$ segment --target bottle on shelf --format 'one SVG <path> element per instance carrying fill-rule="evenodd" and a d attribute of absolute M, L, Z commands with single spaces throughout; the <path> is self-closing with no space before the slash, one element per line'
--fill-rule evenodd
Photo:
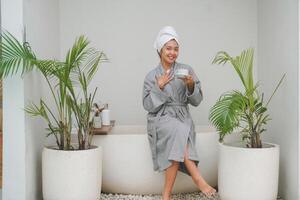
<path fill-rule="evenodd" d="M 102 121 L 102 125 L 107 126 L 111 125 L 110 124 L 110 110 L 108 108 L 108 104 L 105 104 L 104 111 L 103 109 L 101 113 Z"/>

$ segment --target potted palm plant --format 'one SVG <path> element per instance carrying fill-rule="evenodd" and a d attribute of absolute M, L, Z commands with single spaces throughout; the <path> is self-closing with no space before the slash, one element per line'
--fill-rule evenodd
<path fill-rule="evenodd" d="M 49 105 L 45 100 L 41 98 L 38 104 L 30 103 L 24 110 L 32 116 L 42 117 L 47 123 L 47 136 L 51 136 L 55 137 L 56 145 L 43 148 L 42 161 L 43 195 L 45 200 L 55 199 L 58 200 L 67 200 L 98 199 L 101 193 L 102 163 L 102 152 L 101 147 L 92 146 L 93 130 L 93 116 L 91 113 L 97 88 L 91 93 L 88 89 L 88 85 L 97 71 L 99 64 L 106 59 L 104 53 L 98 51 L 93 48 L 88 47 L 89 42 L 84 36 L 80 36 L 68 52 L 64 61 L 38 59 L 35 54 L 31 49 L 29 43 L 25 42 L 22 45 L 14 36 L 7 32 L 3 32 L 1 36 L 1 62 L 0 77 L 3 78 L 21 71 L 23 73 L 36 69 L 41 73 L 48 85 L 49 91 L 52 96 L 54 106 Z M 71 133 L 74 128 L 76 131 L 76 138 L 72 137 Z"/>
<path fill-rule="evenodd" d="M 224 93 L 220 97 L 210 110 L 209 119 L 216 128 L 219 134 L 220 143 L 218 173 L 218 182 L 219 194 L 223 200 L 277 199 L 279 166 L 279 148 L 278 144 L 264 143 L 261 140 L 261 134 L 266 131 L 266 124 L 271 119 L 267 112 L 267 108 L 273 96 L 284 79 L 284 74 L 270 97 L 266 103 L 264 101 L 264 93 L 260 94 L 258 90 L 259 84 L 254 82 L 253 73 L 253 58 L 254 50 L 250 48 L 245 50 L 238 56 L 232 57 L 224 51 L 218 52 L 212 63 L 223 64 L 229 62 L 238 75 L 244 87 L 244 91 L 235 90 Z M 225 136 L 234 132 L 240 134 L 242 140 L 238 142 L 224 142 Z"/>

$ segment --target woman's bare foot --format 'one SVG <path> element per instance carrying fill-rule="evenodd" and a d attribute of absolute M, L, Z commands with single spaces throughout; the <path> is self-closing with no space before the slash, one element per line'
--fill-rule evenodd
<path fill-rule="evenodd" d="M 162 196 L 162 200 L 170 200 L 170 196 L 172 195 L 169 194 L 163 194 Z"/>
<path fill-rule="evenodd" d="M 204 187 L 201 189 L 201 191 L 205 196 L 210 197 L 216 194 L 216 190 L 212 187 L 208 185 Z"/>
<path fill-rule="evenodd" d="M 197 183 L 198 187 L 205 196 L 210 197 L 216 194 L 216 190 L 205 182 L 201 181 L 200 179 Z"/>

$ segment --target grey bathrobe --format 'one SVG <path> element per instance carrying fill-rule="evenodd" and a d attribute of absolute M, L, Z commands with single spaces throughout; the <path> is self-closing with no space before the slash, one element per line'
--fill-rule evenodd
<path fill-rule="evenodd" d="M 152 154 L 153 164 L 154 171 L 162 171 L 171 166 L 172 160 L 180 162 L 179 170 L 189 175 L 190 175 L 183 162 L 184 158 L 185 148 L 188 143 L 188 152 L 189 159 L 194 161 L 198 166 L 199 159 L 197 154 L 195 142 L 196 136 L 193 122 L 189 110 L 188 104 L 195 106 L 199 105 L 203 98 L 200 82 L 191 67 L 184 64 L 177 63 L 175 62 L 171 68 L 171 75 L 174 76 L 174 72 L 178 69 L 184 68 L 189 70 L 189 74 L 191 74 L 195 82 L 193 94 L 190 94 L 183 80 L 176 78 L 172 79 L 161 91 L 155 78 L 164 74 L 164 70 L 161 64 L 147 74 L 144 81 L 143 96 L 143 107 L 148 111 L 147 120 L 147 126 L 148 138 Z"/>

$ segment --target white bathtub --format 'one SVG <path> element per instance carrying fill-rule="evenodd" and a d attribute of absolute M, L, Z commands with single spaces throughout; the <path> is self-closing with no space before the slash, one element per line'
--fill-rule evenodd
<path fill-rule="evenodd" d="M 104 192 L 130 194 L 161 194 L 164 182 L 164 172 L 161 173 L 153 171 L 152 159 L 145 126 L 115 126 L 112 132 L 107 135 L 98 135 L 94 136 L 93 144 L 103 147 L 102 190 Z M 196 126 L 197 137 L 196 135 L 197 141 L 196 141 L 198 153 L 200 159 L 199 166 L 200 172 L 210 185 L 217 186 L 218 135 L 213 127 L 203 126 Z M 189 192 L 198 191 L 190 176 L 184 174 L 179 172 L 173 189 L 173 193 Z"/>

